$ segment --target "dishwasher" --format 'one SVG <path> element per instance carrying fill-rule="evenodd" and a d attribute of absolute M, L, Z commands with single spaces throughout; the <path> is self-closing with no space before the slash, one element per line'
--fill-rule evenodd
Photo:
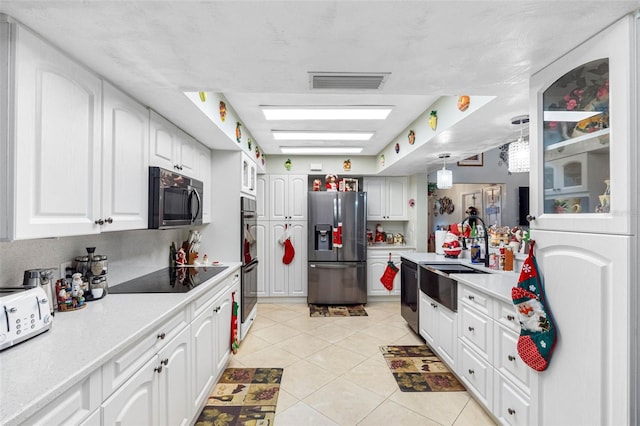
<path fill-rule="evenodd" d="M 419 334 L 419 315 L 418 308 L 419 296 L 418 273 L 418 265 L 402 257 L 401 262 L 401 315 L 416 334 Z"/>

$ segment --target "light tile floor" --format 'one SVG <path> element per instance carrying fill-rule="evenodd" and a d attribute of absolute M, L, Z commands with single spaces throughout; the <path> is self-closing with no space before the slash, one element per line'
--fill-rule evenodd
<path fill-rule="evenodd" d="M 379 350 L 380 345 L 413 345 L 424 344 L 423 340 L 412 332 L 400 314 L 399 302 L 373 303 L 365 305 L 369 316 L 340 318 L 330 317 L 310 318 L 307 304 L 259 304 L 257 318 L 236 355 L 232 356 L 229 367 L 265 367 L 284 368 L 275 420 L 276 426 L 351 425 L 373 426 L 450 425 L 494 425 L 494 422 L 467 392 L 401 392 L 390 372 Z"/>

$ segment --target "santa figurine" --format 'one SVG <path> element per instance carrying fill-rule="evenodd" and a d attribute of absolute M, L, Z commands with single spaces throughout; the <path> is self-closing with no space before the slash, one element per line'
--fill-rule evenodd
<path fill-rule="evenodd" d="M 333 174 L 327 174 L 325 178 L 325 183 L 326 191 L 336 191 L 338 190 L 337 181 L 338 180 L 337 175 Z"/>
<path fill-rule="evenodd" d="M 377 243 L 381 243 L 385 242 L 386 235 L 381 224 L 377 224 L 376 226 L 375 241 Z"/>

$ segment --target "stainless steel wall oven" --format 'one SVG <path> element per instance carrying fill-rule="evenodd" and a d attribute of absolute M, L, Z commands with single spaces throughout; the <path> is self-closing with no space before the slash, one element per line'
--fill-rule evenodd
<path fill-rule="evenodd" d="M 255 230 L 257 222 L 256 202 L 253 198 L 241 197 L 241 260 L 242 264 L 241 271 L 241 322 L 245 323 L 257 302 L 257 267 L 258 263 L 256 234 Z"/>

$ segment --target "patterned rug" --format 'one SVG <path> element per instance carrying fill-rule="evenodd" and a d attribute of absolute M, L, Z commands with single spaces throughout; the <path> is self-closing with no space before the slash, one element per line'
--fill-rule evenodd
<path fill-rule="evenodd" d="M 425 345 L 419 346 L 381 346 L 380 348 L 387 363 L 402 392 L 432 392 L 455 391 L 465 391 L 464 387 L 433 352 Z"/>
<path fill-rule="evenodd" d="M 273 425 L 280 384 L 283 372 L 283 368 L 227 368 L 214 388 L 208 399 L 204 408 L 195 424 L 197 426 L 223 425 L 228 426 L 253 425 Z"/>
<path fill-rule="evenodd" d="M 321 305 L 309 304 L 310 313 L 310 317 L 338 317 L 361 316 L 368 316 L 363 304 L 353 305 Z"/>

